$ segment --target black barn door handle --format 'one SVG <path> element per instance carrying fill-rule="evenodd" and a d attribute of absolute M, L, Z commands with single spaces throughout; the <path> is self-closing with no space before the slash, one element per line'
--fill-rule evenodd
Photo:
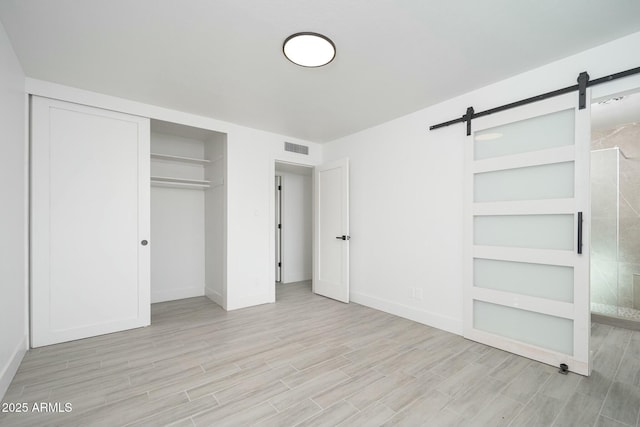
<path fill-rule="evenodd" d="M 582 254 L 583 239 L 583 212 L 578 212 L 577 217 L 577 252 L 578 254 Z"/>

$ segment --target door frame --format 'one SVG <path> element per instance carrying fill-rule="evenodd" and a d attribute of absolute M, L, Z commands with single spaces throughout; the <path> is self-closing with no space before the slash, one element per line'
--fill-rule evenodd
<path fill-rule="evenodd" d="M 308 169 L 310 171 L 311 183 L 311 196 L 312 200 L 311 215 L 311 237 L 312 251 L 311 268 L 313 272 L 314 264 L 315 239 L 313 233 L 315 221 L 315 201 L 313 195 L 315 166 L 317 165 L 312 164 L 296 162 L 288 160 L 282 160 L 275 157 L 270 160 L 270 176 L 275 177 L 278 173 L 276 170 L 278 164 Z M 270 250 L 269 253 L 270 265 L 275 266 L 276 260 L 275 241 L 275 228 L 274 226 L 276 217 L 275 196 L 276 179 L 269 179 L 270 184 L 268 189 L 269 193 L 269 246 Z M 275 268 L 270 268 L 270 302 L 276 302 L 276 280 Z M 286 198 L 285 194 L 281 192 L 281 202 Z M 314 292 L 314 283 L 312 279 L 312 292 Z M 286 266 L 281 269 L 281 278 L 284 270 Z"/>
<path fill-rule="evenodd" d="M 283 219 L 282 210 L 282 196 L 283 198 L 282 188 L 283 176 L 279 175 L 279 171 L 275 171 L 275 182 L 274 186 L 279 188 L 275 188 L 276 200 L 274 203 L 275 209 L 275 218 L 274 222 L 275 230 L 274 229 L 275 237 L 275 258 L 274 263 L 276 270 L 275 283 L 281 283 L 283 275 L 282 260 L 282 217 Z"/>

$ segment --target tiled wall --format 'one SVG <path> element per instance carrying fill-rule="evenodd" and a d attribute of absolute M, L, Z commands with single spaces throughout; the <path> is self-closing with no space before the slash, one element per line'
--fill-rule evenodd
<path fill-rule="evenodd" d="M 619 231 L 617 275 L 618 275 L 617 288 L 618 300 L 617 304 L 621 307 L 640 309 L 640 121 L 615 128 L 592 133 L 592 150 L 599 150 L 618 146 L 629 159 L 619 156 L 619 199 L 618 203 L 619 219 Z M 601 243 L 607 241 L 610 233 L 610 222 L 606 221 L 609 213 L 605 212 L 603 220 L 606 224 L 604 229 L 598 230 L 598 219 L 596 213 L 604 214 L 595 204 L 593 208 L 594 214 L 593 234 L 592 238 L 595 255 L 595 263 L 592 263 L 592 301 L 607 304 L 612 304 L 611 298 L 615 290 L 614 281 L 597 277 L 597 272 L 607 270 L 597 266 L 600 261 L 606 261 L 607 257 L 601 258 L 597 253 L 598 239 L 605 237 Z M 593 174 L 592 179 L 592 195 L 594 202 L 600 198 L 597 192 L 607 187 L 600 180 L 604 177 Z"/>

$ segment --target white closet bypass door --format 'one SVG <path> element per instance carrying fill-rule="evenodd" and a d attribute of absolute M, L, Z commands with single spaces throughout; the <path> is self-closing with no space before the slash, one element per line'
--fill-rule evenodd
<path fill-rule="evenodd" d="M 578 96 L 576 92 L 472 120 L 473 133 L 465 142 L 465 169 L 466 173 L 464 331 L 465 337 L 555 366 L 566 364 L 569 370 L 586 375 L 590 374 L 589 359 L 590 315 L 589 300 L 589 163 L 590 147 L 589 108 L 578 110 Z"/>
<path fill-rule="evenodd" d="M 349 303 L 349 163 L 347 158 L 315 167 L 315 218 L 314 263 L 313 288 L 315 293 L 347 303 Z"/>
<path fill-rule="evenodd" d="M 36 347 L 144 326 L 150 324 L 149 247 L 145 241 L 149 239 L 149 119 L 45 98 L 33 97 L 31 107 L 32 118 L 31 149 L 31 308 L 32 347 Z"/>

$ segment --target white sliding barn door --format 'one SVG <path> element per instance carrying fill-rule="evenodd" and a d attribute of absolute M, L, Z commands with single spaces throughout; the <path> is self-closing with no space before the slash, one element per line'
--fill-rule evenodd
<path fill-rule="evenodd" d="M 146 241 L 149 237 L 149 119 L 45 98 L 32 97 L 31 160 L 31 338 L 33 348 L 147 325 L 150 321 L 149 248 Z"/>
<path fill-rule="evenodd" d="M 471 136 L 467 137 L 465 151 L 465 266 L 464 337 L 555 366 L 566 364 L 569 370 L 586 375 L 590 374 L 589 357 L 590 317 L 589 298 L 589 247 L 590 199 L 589 162 L 590 148 L 589 107 L 579 111 L 577 92 L 538 102 L 473 120 Z M 582 216 L 582 246 L 579 248 L 579 211 Z"/>
<path fill-rule="evenodd" d="M 349 166 L 348 158 L 315 167 L 315 211 L 314 262 L 313 287 L 315 293 L 347 303 L 349 302 Z"/>

